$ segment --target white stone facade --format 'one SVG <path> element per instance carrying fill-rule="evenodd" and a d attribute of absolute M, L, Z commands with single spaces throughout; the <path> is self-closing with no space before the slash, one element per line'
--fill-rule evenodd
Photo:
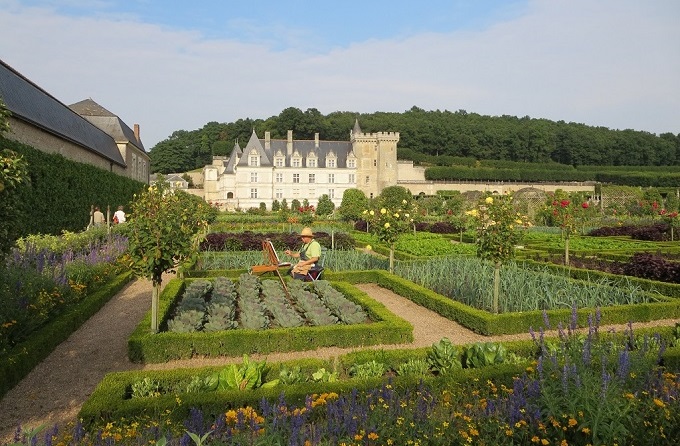
<path fill-rule="evenodd" d="M 211 165 L 204 167 L 203 174 L 204 197 L 206 201 L 218 204 L 225 209 L 239 209 L 258 208 L 263 202 L 269 210 L 276 199 L 281 203 L 284 198 L 289 204 L 295 199 L 301 202 L 306 199 L 312 205 L 316 206 L 320 197 L 326 193 L 336 206 L 340 205 L 345 190 L 355 188 L 362 190 L 369 197 L 377 196 L 383 188 L 397 184 L 397 145 L 400 134 L 391 132 L 363 133 L 357 122 L 351 131 L 349 141 L 320 141 L 317 133 L 314 140 L 293 140 L 292 131 L 288 131 L 287 140 L 272 140 L 268 131 L 263 139 L 259 139 L 254 131 L 244 149 L 236 144 L 229 158 L 216 157 Z"/>

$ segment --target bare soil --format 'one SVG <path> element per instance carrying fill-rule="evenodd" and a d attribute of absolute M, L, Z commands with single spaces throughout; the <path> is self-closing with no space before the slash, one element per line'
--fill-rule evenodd
<path fill-rule="evenodd" d="M 18 426 L 35 427 L 43 424 L 64 426 L 75 421 L 80 407 L 107 373 L 126 370 L 188 368 L 241 362 L 241 357 L 199 358 L 173 361 L 159 364 L 134 364 L 127 359 L 127 339 L 150 306 L 151 285 L 149 281 L 138 279 L 128 285 L 54 351 L 14 388 L 0 400 L 0 445 L 10 442 Z M 414 327 L 414 342 L 409 344 L 372 346 L 366 348 L 377 349 L 416 348 L 429 346 L 446 336 L 455 344 L 463 344 L 481 341 L 496 341 L 530 339 L 528 334 L 509 335 L 490 337 L 477 334 L 437 314 L 374 284 L 360 284 L 359 288 L 384 305 L 392 312 L 409 321 Z M 300 358 L 332 358 L 357 349 L 345 349 L 330 347 L 307 351 L 253 355 L 253 359 L 274 362 Z M 646 323 L 636 323 L 634 327 L 673 325 L 676 321 L 671 319 Z M 611 326 L 606 329 L 624 330 L 626 326 Z"/>

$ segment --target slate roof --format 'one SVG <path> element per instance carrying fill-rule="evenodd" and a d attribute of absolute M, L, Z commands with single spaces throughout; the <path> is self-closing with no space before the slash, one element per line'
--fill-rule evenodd
<path fill-rule="evenodd" d="M 105 132 L 97 127 L 25 77 L 4 62 L 0 59 L 0 95 L 14 118 L 24 121 L 43 130 L 98 154 L 109 161 L 124 167 L 126 165 L 113 138 Z"/>
<path fill-rule="evenodd" d="M 74 111 L 114 138 L 115 142 L 130 143 L 145 152 L 142 142 L 136 138 L 134 131 L 117 116 L 91 99 L 85 99 L 68 107 Z"/>
<path fill-rule="evenodd" d="M 287 140 L 281 139 L 271 139 L 269 149 L 265 149 L 265 139 L 258 139 L 254 130 L 246 147 L 242 149 L 236 144 L 232 151 L 226 171 L 228 173 L 233 173 L 234 166 L 248 166 L 250 153 L 254 148 L 260 156 L 260 167 L 273 166 L 274 156 L 279 152 L 285 156 L 285 167 L 291 167 L 291 160 L 292 156 L 287 156 Z M 315 140 L 293 140 L 293 153 L 298 152 L 301 157 L 307 159 L 313 152 L 318 160 L 317 167 L 326 167 L 326 159 L 332 152 L 336 158 L 336 167 L 341 168 L 347 167 L 347 157 L 352 151 L 352 144 L 348 141 L 319 141 L 319 147 L 315 147 Z M 240 159 L 238 163 L 234 164 L 236 153 Z"/>

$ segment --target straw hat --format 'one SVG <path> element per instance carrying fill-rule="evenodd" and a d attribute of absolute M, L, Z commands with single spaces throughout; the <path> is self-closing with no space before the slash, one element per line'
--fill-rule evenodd
<path fill-rule="evenodd" d="M 313 237 L 313 233 L 311 229 L 312 228 L 306 227 L 305 228 L 304 227 L 300 233 L 301 238 L 303 236 Z"/>

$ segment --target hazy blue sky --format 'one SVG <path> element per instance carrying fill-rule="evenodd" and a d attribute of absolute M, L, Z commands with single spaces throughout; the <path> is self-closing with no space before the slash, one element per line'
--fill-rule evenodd
<path fill-rule="evenodd" d="M 680 1 L 672 0 L 405 0 L 285 1 L 35 0 L 0 0 L 0 58 L 67 105 L 89 97 L 133 125 L 139 122 L 146 150 L 178 129 L 193 130 L 210 121 L 228 122 L 241 118 L 267 118 L 290 106 L 319 109 L 324 115 L 337 110 L 363 112 L 386 111 L 400 112 L 416 106 L 429 110 L 463 110 L 490 115 L 512 115 L 578 122 L 612 128 L 680 133 Z"/>

